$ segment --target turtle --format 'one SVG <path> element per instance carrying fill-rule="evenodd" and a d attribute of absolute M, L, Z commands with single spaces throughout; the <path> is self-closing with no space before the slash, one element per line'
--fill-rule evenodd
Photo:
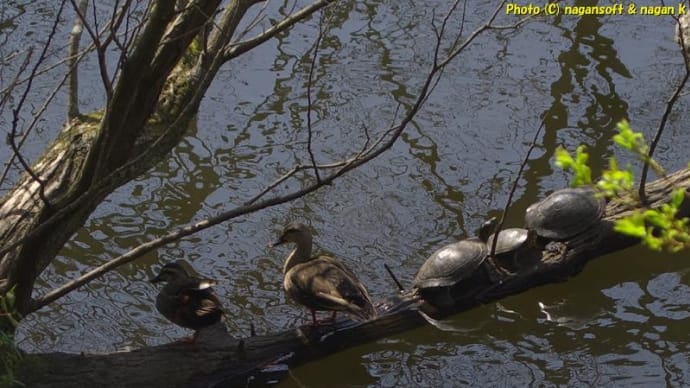
<path fill-rule="evenodd" d="M 526 209 L 525 220 L 527 229 L 535 232 L 537 236 L 553 241 L 564 241 L 576 236 L 596 225 L 600 222 L 605 208 L 605 200 L 596 197 L 593 187 L 580 187 L 578 188 L 568 188 L 555 191 L 541 201 L 531 205 Z"/>
<path fill-rule="evenodd" d="M 471 276 L 484 261 L 487 257 L 489 252 L 486 244 L 486 240 L 494 225 L 487 222 L 480 229 L 479 236 L 465 239 L 444 246 L 432 253 L 419 269 L 414 279 L 414 286 L 420 293 L 422 298 L 434 304 L 445 306 L 453 304 L 453 300 L 449 292 L 451 288 Z"/>
<path fill-rule="evenodd" d="M 494 255 L 497 256 L 517 251 L 521 247 L 525 245 L 530 239 L 531 235 L 528 229 L 512 227 L 500 230 L 498 234 L 494 233 L 489 236 L 486 243 L 490 253 L 497 235 L 498 235 L 498 239 L 495 250 Z"/>
<path fill-rule="evenodd" d="M 535 233 L 524 228 L 511 227 L 511 228 L 502 229 L 498 233 L 494 233 L 489 236 L 486 243 L 488 250 L 488 254 L 491 255 L 495 238 L 497 240 L 495 250 L 492 256 L 502 263 L 499 269 L 498 263 L 494 263 L 494 267 L 501 273 L 505 275 L 513 275 L 513 272 L 503 269 L 505 261 L 509 259 L 511 268 L 518 268 L 517 259 L 517 253 L 520 248 L 534 245 L 536 237 Z M 486 222 L 488 223 L 497 224 L 496 216 Z"/>

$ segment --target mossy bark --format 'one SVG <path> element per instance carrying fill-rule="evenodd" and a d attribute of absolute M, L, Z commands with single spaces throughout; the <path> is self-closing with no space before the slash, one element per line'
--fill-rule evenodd
<path fill-rule="evenodd" d="M 18 246 L 0 256 L 0 296 L 13 291 L 18 312 L 22 314 L 32 311 L 31 296 L 35 279 L 58 253 L 65 243 L 86 220 L 100 202 L 115 189 L 146 171 L 163 159 L 180 140 L 195 116 L 202 97 L 223 62 L 215 59 L 211 51 L 189 55 L 191 42 L 205 27 L 215 14 L 221 0 L 191 2 L 180 12 L 175 12 L 169 0 L 154 1 L 151 15 L 135 45 L 124 60 L 106 109 L 91 116 L 82 116 L 67 123 L 57 138 L 32 167 L 33 174 L 40 182 L 27 174 L 0 201 L 0 247 Z M 237 11 L 240 20 L 253 1 L 238 1 L 227 7 Z M 223 48 L 235 31 L 230 28 L 217 50 L 216 57 L 223 57 Z M 52 218 L 50 227 L 41 226 Z"/>

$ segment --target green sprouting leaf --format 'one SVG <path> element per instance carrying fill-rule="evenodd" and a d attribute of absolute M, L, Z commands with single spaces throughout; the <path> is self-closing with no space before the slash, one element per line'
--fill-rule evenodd
<path fill-rule="evenodd" d="M 663 242 L 661 239 L 654 236 L 651 233 L 646 235 L 643 241 L 650 249 L 659 251 L 661 250 L 663 246 Z"/>
<path fill-rule="evenodd" d="M 679 209 L 685 197 L 685 190 L 683 189 L 676 189 L 672 194 L 670 205 L 674 207 L 676 210 Z"/>
<path fill-rule="evenodd" d="M 628 120 L 622 120 L 617 125 L 619 132 L 618 134 L 613 136 L 613 140 L 618 144 L 624 148 L 627 149 L 637 155 L 643 162 L 647 156 L 648 147 L 641 132 L 634 132 L 627 121 Z"/>
<path fill-rule="evenodd" d="M 637 214 L 632 215 L 615 221 L 614 226 L 614 231 L 630 236 L 642 239 L 646 236 L 646 229 L 644 223 L 644 219 L 641 215 Z"/>
<path fill-rule="evenodd" d="M 632 130 L 627 120 L 623 119 L 617 125 L 619 132 L 618 134 L 613 136 L 614 142 L 624 148 L 637 153 L 640 144 L 645 144 L 643 135 L 641 133 L 637 133 Z"/>
<path fill-rule="evenodd" d="M 566 149 L 561 146 L 558 147 L 555 152 L 555 162 L 556 166 L 566 171 L 573 171 L 574 175 L 571 186 L 576 187 L 591 184 L 591 170 L 587 164 L 589 155 L 586 151 L 586 146 L 580 145 L 576 150 L 575 158 L 572 157 Z"/>
<path fill-rule="evenodd" d="M 666 175 L 662 166 L 655 160 L 648 155 L 649 149 L 642 133 L 633 131 L 626 120 L 621 120 L 617 125 L 619 132 L 618 134 L 613 136 L 614 142 L 635 154 L 639 160 L 649 165 L 655 173 L 660 176 Z"/>
<path fill-rule="evenodd" d="M 668 215 L 658 211 L 654 210 L 645 210 L 644 215 L 645 221 L 649 224 L 663 229 L 667 229 L 671 226 L 671 222 L 669 219 Z"/>
<path fill-rule="evenodd" d="M 566 171 L 573 168 L 575 162 L 567 150 L 563 146 L 558 146 L 555 152 L 555 162 L 556 166 Z"/>
<path fill-rule="evenodd" d="M 614 231 L 633 237 L 638 238 L 651 249 L 673 252 L 690 247 L 690 232 L 687 227 L 690 222 L 688 218 L 679 219 L 675 218 L 679 208 L 685 199 L 685 190 L 674 190 L 670 203 L 662 205 L 655 209 L 635 212 L 614 222 Z M 610 157 L 608 169 L 603 170 L 601 179 L 596 184 L 601 194 L 609 198 L 617 198 L 632 206 L 637 193 L 634 182 L 634 176 L 632 168 L 629 164 L 623 169 L 619 167 L 616 158 Z M 559 146 L 555 153 L 555 165 L 564 170 L 573 172 L 572 186 L 591 184 L 591 170 L 587 164 L 589 156 L 584 145 L 580 145 L 572 156 L 567 150 Z M 646 143 L 642 134 L 633 131 L 626 119 L 617 124 L 619 132 L 613 138 L 616 144 L 634 153 L 637 158 L 648 165 L 659 175 L 665 174 L 661 165 L 648 155 L 649 147 Z"/>
<path fill-rule="evenodd" d="M 634 182 L 633 178 L 634 176 L 630 165 L 627 166 L 626 170 L 619 170 L 615 157 L 611 157 L 609 160 L 609 168 L 603 171 L 601 179 L 597 183 L 597 187 L 608 197 L 614 197 L 621 193 L 623 193 L 632 189 Z"/>
<path fill-rule="evenodd" d="M 575 160 L 576 164 L 575 177 L 574 186 L 590 185 L 592 183 L 591 174 L 591 170 L 588 165 L 588 158 L 589 156 L 586 150 L 586 146 L 580 145 L 576 150 L 576 156 Z"/>

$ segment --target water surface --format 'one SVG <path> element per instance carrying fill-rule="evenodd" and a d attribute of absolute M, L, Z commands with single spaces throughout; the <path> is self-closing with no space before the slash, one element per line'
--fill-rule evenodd
<path fill-rule="evenodd" d="M 216 289 L 228 312 L 228 330 L 239 336 L 247 335 L 251 322 L 261 334 L 291 328 L 308 318 L 305 310 L 287 303 L 280 287 L 282 262 L 287 250 L 265 248 L 287 222 L 301 220 L 313 226 L 318 249 L 343 257 L 358 273 L 376 300 L 396 292 L 382 265 L 387 262 L 407 285 L 427 255 L 442 245 L 466 236 L 503 207 L 520 162 L 543 116 L 546 126 L 520 183 L 507 223 L 521 226 L 525 207 L 568 183 L 569 176 L 553 167 L 552 154 L 558 144 L 572 150 L 579 144 L 587 144 L 596 175 L 611 154 L 632 162 L 611 144 L 616 122 L 625 117 L 649 138 L 657 126 L 666 101 L 684 72 L 669 17 L 538 17 L 515 31 L 494 31 L 479 38 L 447 70 L 422 111 L 391 151 L 314 194 L 207 230 L 160 249 L 91 283 L 24 320 L 17 336 L 20 348 L 28 351 L 103 352 L 165 343 L 188 334 L 157 314 L 152 304 L 158 290 L 146 281 L 165 262 L 185 257 L 201 274 L 220 280 Z M 292 370 L 280 386 L 391 386 L 686 385 L 690 368 L 686 331 L 690 296 L 687 254 L 659 255 L 638 247 L 594 260 L 580 274 L 564 283 L 543 286 L 449 318 L 450 333 L 427 326 L 345 351 Z M 164 163 L 109 196 L 41 278 L 37 294 L 44 293 L 92 267 L 179 226 L 205 218 L 243 203 L 294 165 L 310 160 L 306 148 L 306 88 L 311 49 L 319 20 L 313 19 L 231 63 L 222 70 L 204 99 L 197 124 Z M 389 126 L 398 106 L 409 107 L 430 65 L 434 37 L 430 19 L 447 8 L 446 2 L 391 1 L 342 2 L 334 11 L 314 78 L 314 151 L 318 163 L 336 161 L 363 146 L 365 126 L 374 135 Z M 0 6 L 5 18 L 15 17 L 0 27 L 3 57 L 42 40 L 57 9 L 53 2 L 35 2 L 30 6 L 11 1 Z M 690 137 L 684 123 L 689 101 L 683 96 L 670 120 L 656 157 L 671 171 L 686 164 Z M 64 119 L 65 98 L 61 93 L 24 149 L 29 158 L 36 157 Z M 459 16 L 450 20 L 449 31 L 467 34 L 487 19 L 494 3 L 468 2 L 463 25 Z M 86 62 L 81 90 L 84 109 L 95 108 L 104 102 L 94 62 Z M 33 104 L 53 87 L 53 77 L 45 76 L 33 87 Z M 55 38 L 63 42 L 71 27 L 69 11 Z M 14 71 L 10 64 L 1 72 L 3 85 Z M 307 181 L 303 178 L 278 189 L 296 188 Z M 517 19 L 501 15 L 499 24 L 510 24 Z M 269 10 L 292 8 L 272 1 Z M 10 116 L 1 111 L 4 127 Z"/>

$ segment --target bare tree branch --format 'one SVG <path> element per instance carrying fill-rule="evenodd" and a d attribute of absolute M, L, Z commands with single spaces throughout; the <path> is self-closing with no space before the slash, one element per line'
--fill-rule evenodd
<path fill-rule="evenodd" d="M 42 75 L 60 66 L 65 63 L 68 63 L 73 59 L 69 56 L 61 60 L 51 64 L 37 71 L 34 76 Z M 128 38 L 128 33 L 132 36 L 136 35 L 136 31 L 142 26 L 137 25 L 135 30 L 130 31 L 129 27 L 125 28 L 123 35 L 125 38 L 125 44 L 121 43 L 117 36 L 112 37 L 115 41 L 120 42 L 117 46 L 126 48 L 128 44 L 131 44 L 132 38 Z M 118 18 L 115 23 L 110 23 L 106 28 L 111 29 L 125 21 L 129 20 L 131 16 L 124 18 L 124 8 L 122 13 L 118 13 Z M 78 58 L 78 62 L 87 54 L 96 48 L 92 42 L 88 47 L 77 53 Z M 27 82 L 31 79 L 29 75 L 27 77 L 17 81 L 15 86 L 23 84 Z M 6 93 L 11 89 L 9 85 L 0 91 L 0 95 Z M 60 49 L 58 50 L 69 49 L 69 44 L 58 48 Z M 128 0 L 127 4 L 131 3 L 131 0 Z M 127 51 L 123 49 L 123 54 Z M 20 53 L 14 54 L 19 55 Z"/>
<path fill-rule="evenodd" d="M 92 5 L 94 16 L 94 23 L 95 30 L 91 28 L 85 17 L 85 10 L 82 11 L 79 5 L 75 2 L 77 0 L 70 0 L 79 20 L 81 20 L 81 25 L 85 28 L 91 39 L 96 51 L 100 74 L 106 96 L 106 100 L 109 101 L 112 97 L 112 84 L 108 72 L 105 55 L 107 49 L 107 45 L 102 44 L 98 30 L 95 10 L 96 6 L 95 1 Z"/>
<path fill-rule="evenodd" d="M 25 128 L 21 131 L 22 136 L 17 144 L 17 148 L 21 149 L 26 140 L 43 116 L 43 114 L 57 95 L 67 80 L 76 81 L 76 67 L 74 72 L 68 70 L 59 83 L 53 89 L 40 108 L 33 114 L 32 122 Z M 39 75 L 51 70 L 60 65 L 67 62 L 70 68 L 77 65 L 88 53 L 95 49 L 95 45 L 91 44 L 90 46 L 79 52 L 72 52 L 70 47 L 70 53 L 66 59 L 59 61 L 52 65 L 43 68 L 37 71 L 33 78 Z M 5 164 L 3 172 L 0 176 L 0 186 L 4 183 L 15 160 L 17 154 L 13 153 Z M 20 84 L 27 82 L 32 78 L 30 76 L 21 80 L 15 79 L 4 91 L 3 99 L 0 103 L 0 107 L 4 103 L 9 96 L 10 90 Z M 78 85 L 70 85 L 69 98 L 69 104 L 75 104 L 76 114 L 79 114 L 77 105 Z M 117 15 L 116 23 L 121 20 L 124 10 Z M 68 118 L 74 118 L 70 112 L 72 108 L 68 106 Z M 82 19 L 77 18 L 75 22 L 81 23 Z M 71 79 L 73 73 L 75 77 Z M 73 40 L 71 39 L 70 46 Z M 131 0 L 126 3 L 129 4 Z"/>
<path fill-rule="evenodd" d="M 79 114 L 78 91 L 78 58 L 77 54 L 79 50 L 80 41 L 83 30 L 83 19 L 79 16 L 77 16 L 75 20 L 74 25 L 71 32 L 69 49 L 68 54 L 69 80 L 70 78 L 68 96 L 68 119 L 75 119 Z M 77 11 L 79 15 L 83 14 L 85 12 L 88 5 L 88 0 L 80 0 Z"/>
<path fill-rule="evenodd" d="M 511 205 L 512 205 L 512 200 L 525 167 L 533 150 L 536 146 L 538 138 L 545 124 L 544 120 L 542 118 L 541 124 L 537 130 L 530 145 L 514 180 L 499 221 L 494 232 L 497 236 L 502 229 L 507 215 Z M 493 238 L 493 243 L 491 244 L 489 257 L 495 256 L 495 251 L 499 238 Z"/>
<path fill-rule="evenodd" d="M 7 142 L 13 151 L 12 158 L 18 160 L 22 167 L 32 178 L 32 179 L 40 184 L 39 195 L 45 204 L 49 203 L 45 197 L 44 186 L 43 180 L 34 173 L 32 169 L 23 157 L 16 142 L 19 117 L 19 113 L 24 103 L 24 99 L 22 99 L 16 108 L 12 110 L 12 123 L 10 131 L 7 135 Z M 30 47 L 24 60 L 20 66 L 17 76 L 26 70 L 33 54 L 33 49 Z M 26 92 L 23 97 L 26 98 Z M 16 82 L 16 77 L 14 82 Z"/>
<path fill-rule="evenodd" d="M 45 59 L 47 51 L 51 44 L 52 40 L 55 36 L 66 0 L 63 0 L 52 25 L 51 30 L 40 54 L 30 74 L 29 79 L 23 92 L 20 97 L 16 107 L 13 110 L 13 116 L 11 130 L 8 140 L 14 154 L 24 169 L 31 177 L 35 181 L 39 184 L 39 196 L 47 208 L 51 207 L 45 195 L 45 184 L 42 179 L 33 172 L 30 166 L 22 156 L 16 142 L 17 131 L 19 123 L 19 114 L 23 107 L 27 97 L 32 88 L 33 80 L 39 68 Z M 30 50 L 25 60 L 25 64 L 21 67 L 26 67 L 33 51 Z"/>
<path fill-rule="evenodd" d="M 193 94 L 169 124 L 142 152 L 108 174 L 75 198 L 61 205 L 59 209 L 47 219 L 34 227 L 30 233 L 5 246 L 0 249 L 0 257 L 39 235 L 49 231 L 54 225 L 80 208 L 87 208 L 93 206 L 97 201 L 122 183 L 122 177 L 141 174 L 147 169 L 145 161 L 151 159 L 161 149 L 165 148 L 164 144 L 170 141 L 170 136 L 176 129 L 187 125 L 183 124 L 193 113 L 202 97 L 205 89 L 204 85 L 210 84 L 218 67 L 222 64 L 221 54 L 223 42 L 216 42 L 218 55 L 216 59 L 211 61 L 201 61 L 193 71 L 199 78 L 199 87 L 195 88 Z M 226 40 L 232 37 L 232 18 L 227 18 L 228 24 L 224 28 Z M 238 13 L 242 14 L 244 8 L 247 4 L 235 6 L 240 9 Z M 234 10 L 225 10 L 232 15 Z"/>
<path fill-rule="evenodd" d="M 316 163 L 312 147 L 312 138 L 313 134 L 312 121 L 312 86 L 314 70 L 315 69 L 318 56 L 319 46 L 324 34 L 323 27 L 323 13 L 321 13 L 321 17 L 319 19 L 319 31 L 315 42 L 312 49 L 312 59 L 308 73 L 307 88 L 307 131 L 308 133 L 307 148 L 313 168 L 317 182 L 321 180 Z"/>
<path fill-rule="evenodd" d="M 648 155 L 648 159 L 652 158 L 674 105 L 678 99 L 687 82 L 690 77 L 690 60 L 687 52 L 690 42 L 685 41 L 685 34 L 680 27 L 678 36 L 680 47 L 680 51 L 684 61 L 685 73 L 682 79 L 667 102 L 666 107 L 649 148 Z M 641 204 L 646 204 L 647 200 L 645 188 L 650 164 L 647 162 L 643 165 L 638 192 Z M 675 17 L 677 23 L 679 23 L 679 19 Z"/>
<path fill-rule="evenodd" d="M 294 200 L 330 184 L 335 180 L 350 171 L 370 161 L 390 149 L 419 111 L 428 97 L 433 81 L 441 70 L 451 62 L 447 59 L 439 62 L 439 47 L 436 47 L 432 66 L 422 86 L 413 105 L 406 113 L 399 124 L 391 126 L 381 134 L 377 140 L 365 152 L 361 152 L 346 160 L 342 166 L 319 181 L 302 188 L 283 195 L 277 195 L 271 198 L 232 209 L 200 222 L 183 227 L 166 235 L 144 243 L 104 264 L 93 269 L 80 277 L 61 286 L 36 299 L 30 307 L 28 311 L 34 311 L 54 301 L 81 286 L 120 266 L 130 262 L 150 251 L 181 238 L 249 213 Z M 495 19 L 503 3 L 502 3 L 488 20 L 468 37 L 461 47 L 466 47 L 483 32 L 487 30 Z M 293 175 L 299 169 L 295 166 L 286 176 L 282 181 Z M 460 51 L 454 51 L 453 58 L 457 57 Z"/>
<path fill-rule="evenodd" d="M 286 30 L 293 25 L 309 16 L 320 9 L 336 1 L 337 0 L 318 0 L 303 8 L 289 16 L 259 35 L 249 40 L 229 45 L 225 51 L 224 56 L 224 61 L 227 61 L 240 55 L 250 50 L 280 33 Z"/>
<path fill-rule="evenodd" d="M 265 11 L 269 3 L 267 0 L 265 3 L 264 1 L 261 9 L 249 23 L 247 23 L 247 27 L 245 27 L 243 31 L 237 34 L 236 41 L 240 41 L 251 31 L 263 20 L 265 19 Z M 297 5 L 293 3 L 293 9 Z"/>
<path fill-rule="evenodd" d="M 36 112 L 32 114 L 32 120 L 30 124 L 21 131 L 22 133 L 20 140 L 16 145 L 18 150 L 20 150 L 33 130 L 43 117 L 43 115 L 67 81 L 71 73 L 67 72 L 63 77 L 59 83 L 55 86 L 41 106 Z M 0 186 L 4 183 L 14 162 L 17 154 L 14 151 L 6 163 L 2 174 L 0 177 Z"/>

